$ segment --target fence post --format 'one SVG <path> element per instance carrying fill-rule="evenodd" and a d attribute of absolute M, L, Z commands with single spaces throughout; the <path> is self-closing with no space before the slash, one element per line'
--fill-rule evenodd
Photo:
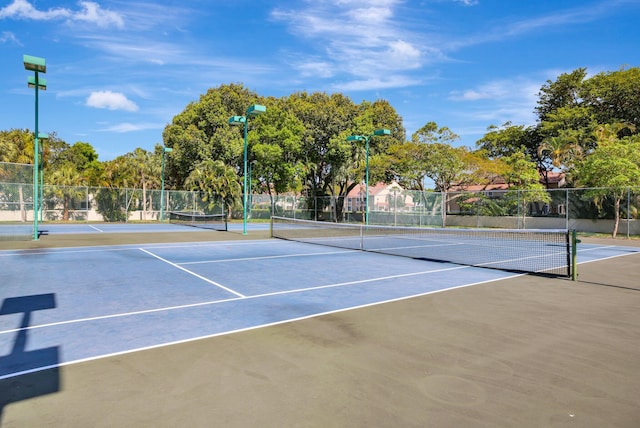
<path fill-rule="evenodd" d="M 520 226 L 520 190 L 517 190 L 517 221 L 516 228 L 518 229 L 522 228 Z"/>
<path fill-rule="evenodd" d="M 581 242 L 581 241 L 577 239 L 577 232 L 574 228 L 571 232 L 571 275 L 572 281 L 577 281 L 577 244 Z"/>
<path fill-rule="evenodd" d="M 565 189 L 565 227 L 568 231 L 569 228 L 569 188 Z"/>
<path fill-rule="evenodd" d="M 627 239 L 630 239 L 630 212 L 631 208 L 630 201 L 630 195 L 631 189 L 629 188 L 627 188 Z"/>
<path fill-rule="evenodd" d="M 446 225 L 447 205 L 448 207 L 447 200 L 448 196 L 446 191 L 442 191 L 444 192 L 441 192 L 441 207 L 442 227 L 446 229 Z"/>
<path fill-rule="evenodd" d="M 480 198 L 481 193 L 479 191 L 477 199 L 476 216 L 476 227 L 479 228 L 480 228 L 480 216 L 481 200 L 481 196 Z"/>
<path fill-rule="evenodd" d="M 89 223 L 89 218 L 91 210 L 90 211 L 89 200 L 89 187 L 87 186 L 85 186 L 85 199 L 86 203 L 85 208 L 86 206 L 86 214 L 87 212 L 86 218 L 86 222 Z"/>

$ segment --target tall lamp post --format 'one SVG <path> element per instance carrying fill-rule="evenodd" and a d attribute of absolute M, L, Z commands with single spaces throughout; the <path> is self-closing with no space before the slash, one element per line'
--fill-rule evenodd
<path fill-rule="evenodd" d="M 249 193 L 248 198 L 249 216 L 251 216 L 252 210 L 252 194 L 253 196 L 252 189 L 252 168 L 257 162 L 257 160 L 252 160 L 254 161 L 249 162 L 249 182 L 248 189 Z"/>
<path fill-rule="evenodd" d="M 39 133 L 38 138 L 39 142 L 43 142 L 40 145 L 41 149 L 40 160 L 41 165 L 39 167 L 39 176 L 40 182 L 39 187 L 40 193 L 39 191 L 40 211 L 40 222 L 44 221 L 43 220 L 44 202 L 44 191 L 43 193 L 44 185 L 44 179 L 43 181 L 44 173 L 44 140 L 47 140 L 50 136 L 46 133 Z"/>
<path fill-rule="evenodd" d="M 161 200 L 160 217 L 160 221 L 163 222 L 164 218 L 164 193 L 165 187 L 164 183 L 165 159 L 165 153 L 170 153 L 174 150 L 173 149 L 168 147 L 163 147 L 162 156 L 162 161 L 161 184 Z"/>
<path fill-rule="evenodd" d="M 390 130 L 386 129 L 376 129 L 373 134 L 367 136 L 357 135 L 352 135 L 347 137 L 347 141 L 365 141 L 366 151 L 366 159 L 365 163 L 366 165 L 365 170 L 366 168 L 365 182 L 366 186 L 365 203 L 365 224 L 368 225 L 369 223 L 369 143 L 370 139 L 374 136 L 385 136 L 390 135 Z"/>
<path fill-rule="evenodd" d="M 229 118 L 228 123 L 231 125 L 244 125 L 244 184 L 243 207 L 243 235 L 247 234 L 246 224 L 247 226 L 247 201 L 248 197 L 247 180 L 247 168 L 248 164 L 247 160 L 248 156 L 247 139 L 247 129 L 248 119 L 252 116 L 266 112 L 266 107 L 258 104 L 254 104 L 247 109 L 245 116 L 233 116 Z"/>
<path fill-rule="evenodd" d="M 28 87 L 35 88 L 35 105 L 34 156 L 34 171 L 33 180 L 34 192 L 33 196 L 34 212 L 33 239 L 38 240 L 39 236 L 38 225 L 39 193 L 38 189 L 39 179 L 39 162 L 38 157 L 39 153 L 38 112 L 38 96 L 39 90 L 46 90 L 46 80 L 39 77 L 39 73 L 46 73 L 46 59 L 23 54 L 23 61 L 25 69 L 30 71 L 34 71 L 34 76 L 28 76 Z"/>

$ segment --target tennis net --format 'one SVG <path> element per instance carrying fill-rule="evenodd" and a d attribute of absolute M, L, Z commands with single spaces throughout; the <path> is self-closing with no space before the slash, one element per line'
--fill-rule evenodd
<path fill-rule="evenodd" d="M 570 233 L 565 230 L 517 230 L 495 229 L 449 229 L 363 225 L 321 222 L 286 218 L 273 216 L 271 221 L 272 237 L 287 240 L 408 257 L 412 258 L 525 273 L 533 273 L 552 276 L 570 276 L 571 256 Z"/>
<path fill-rule="evenodd" d="M 225 214 L 202 214 L 190 212 L 173 212 L 169 212 L 169 221 L 170 223 L 196 227 L 221 231 L 227 231 L 227 219 Z"/>

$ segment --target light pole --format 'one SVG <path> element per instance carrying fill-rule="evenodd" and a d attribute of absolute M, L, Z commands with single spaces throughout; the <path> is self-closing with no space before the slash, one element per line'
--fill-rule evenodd
<path fill-rule="evenodd" d="M 34 71 L 34 76 L 28 76 L 28 87 L 35 88 L 35 110 L 34 151 L 34 171 L 33 180 L 34 192 L 33 196 L 34 212 L 33 239 L 38 240 L 39 236 L 38 225 L 39 193 L 38 189 L 39 179 L 39 164 L 38 155 L 39 149 L 38 145 L 39 141 L 38 124 L 38 96 L 39 90 L 46 90 L 46 80 L 43 78 L 39 78 L 39 73 L 46 73 L 46 62 L 44 58 L 35 57 L 28 55 L 23 55 L 23 61 L 25 69 L 30 71 Z"/>
<path fill-rule="evenodd" d="M 165 188 L 164 183 L 165 159 L 165 153 L 170 153 L 174 150 L 173 149 L 168 147 L 163 147 L 162 154 L 162 159 L 161 186 L 161 200 L 160 217 L 160 221 L 163 222 L 164 216 L 164 192 Z"/>
<path fill-rule="evenodd" d="M 233 116 L 229 118 L 228 123 L 231 125 L 244 125 L 244 184 L 243 207 L 243 235 L 247 234 L 246 226 L 247 222 L 247 197 L 248 193 L 247 184 L 247 159 L 248 155 L 247 140 L 247 129 L 248 119 L 252 116 L 266 112 L 266 107 L 258 104 L 254 104 L 247 109 L 245 116 Z"/>
<path fill-rule="evenodd" d="M 41 150 L 40 160 L 41 166 L 39 167 L 40 171 L 39 177 L 40 179 L 40 183 L 39 187 L 40 191 L 40 195 L 39 199 L 40 203 L 40 222 L 44 221 L 43 220 L 44 202 L 44 191 L 43 193 L 44 185 L 44 179 L 43 181 L 44 173 L 44 140 L 47 140 L 50 136 L 46 133 L 39 133 L 38 138 L 39 142 L 42 141 L 42 144 L 40 144 Z"/>
<path fill-rule="evenodd" d="M 365 203 L 365 224 L 368 225 L 369 223 L 369 143 L 370 139 L 374 136 L 383 136 L 390 135 L 390 130 L 386 129 L 376 129 L 374 133 L 368 136 L 356 135 L 352 135 L 347 137 L 347 141 L 365 141 L 366 151 L 366 168 L 365 182 L 366 186 Z"/>
<path fill-rule="evenodd" d="M 248 187 L 249 191 L 248 200 L 249 212 L 249 216 L 251 216 L 252 206 L 252 194 L 253 196 L 252 189 L 252 168 L 257 162 L 258 161 L 254 160 L 250 162 L 249 163 L 249 183 Z"/>

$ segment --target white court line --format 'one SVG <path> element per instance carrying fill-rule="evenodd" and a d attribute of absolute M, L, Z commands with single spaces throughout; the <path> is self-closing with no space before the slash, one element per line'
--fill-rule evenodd
<path fill-rule="evenodd" d="M 89 225 L 89 227 L 99 232 L 103 233 L 104 231 L 92 225 Z"/>
<path fill-rule="evenodd" d="M 578 263 L 579 264 L 583 264 L 601 261 L 636 254 L 640 254 L 640 251 L 627 251 L 629 252 L 609 256 L 607 257 L 590 260 L 586 260 Z M 578 249 L 578 253 L 584 252 L 604 249 L 611 248 L 620 248 L 620 246 L 608 245 L 609 246 L 604 246 L 579 250 Z M 633 247 L 623 247 L 626 248 L 635 248 Z"/>
<path fill-rule="evenodd" d="M 33 256 L 46 254 L 47 255 L 52 255 L 81 253 L 104 252 L 129 251 L 139 249 L 132 246 L 124 247 L 104 246 L 103 248 L 97 247 L 86 247 L 86 250 L 82 247 L 74 247 L 77 249 L 72 249 L 52 248 L 36 250 L 15 250 L 19 252 L 10 253 L 0 252 L 0 257 L 10 257 Z"/>
<path fill-rule="evenodd" d="M 47 255 L 56 254 L 82 253 L 139 250 L 140 244 L 119 244 L 121 245 L 105 244 L 107 245 L 83 246 L 62 248 L 30 249 L 8 250 L 0 250 L 0 257 L 19 256 L 29 256 L 47 254 Z M 179 248 L 199 248 L 229 246 L 250 245 L 250 246 L 263 244 L 274 245 L 289 245 L 287 241 L 258 240 L 254 241 L 242 241 L 238 242 L 226 241 L 198 242 L 187 242 L 179 244 L 158 244 L 156 243 L 142 244 L 147 248 L 154 250 L 156 249 Z"/>
<path fill-rule="evenodd" d="M 188 343 L 200 340 L 229 335 L 298 321 L 359 309 L 395 302 L 411 299 L 428 295 L 502 280 L 517 277 L 523 275 L 518 274 L 502 278 L 494 279 L 437 290 L 430 291 L 407 296 L 350 307 L 297 317 L 254 326 L 190 338 L 122 351 L 55 364 L 0 376 L 0 380 L 11 378 L 41 371 L 51 369 L 107 358 L 166 347 L 176 345 Z"/>
<path fill-rule="evenodd" d="M 584 248 L 582 249 L 578 248 L 578 253 L 583 252 L 599 250 L 604 249 L 612 248 L 616 248 L 618 246 L 612 245 L 608 245 L 604 246 L 599 246 L 592 248 Z"/>
<path fill-rule="evenodd" d="M 207 278 L 197 274 L 185 268 L 167 260 L 140 247 L 139 250 L 148 254 L 176 268 L 181 270 L 202 280 L 218 287 L 237 296 L 242 298 L 247 297 L 242 294 L 235 291 Z"/>
<path fill-rule="evenodd" d="M 269 293 L 203 302 L 145 310 L 83 318 L 79 319 L 62 321 L 1 331 L 0 334 L 31 330 L 62 325 L 130 316 L 142 315 L 150 313 L 177 310 L 202 306 L 215 305 L 240 300 L 245 300 L 310 291 L 346 286 L 413 276 L 429 274 L 455 270 L 468 269 L 473 268 L 470 266 L 456 266 L 456 267 L 431 270 L 402 274 L 338 283 L 289 290 L 279 291 Z M 520 276 L 523 274 L 516 274 L 508 277 Z"/>
<path fill-rule="evenodd" d="M 241 261 L 248 261 L 266 259 L 290 258 L 297 257 L 304 257 L 322 255 L 344 254 L 347 253 L 361 253 L 361 250 L 342 250 L 340 251 L 331 251 L 325 252 L 307 253 L 284 255 L 266 256 L 252 257 L 229 259 L 211 260 L 177 263 L 181 265 L 204 264 L 215 263 L 234 262 Z"/>

